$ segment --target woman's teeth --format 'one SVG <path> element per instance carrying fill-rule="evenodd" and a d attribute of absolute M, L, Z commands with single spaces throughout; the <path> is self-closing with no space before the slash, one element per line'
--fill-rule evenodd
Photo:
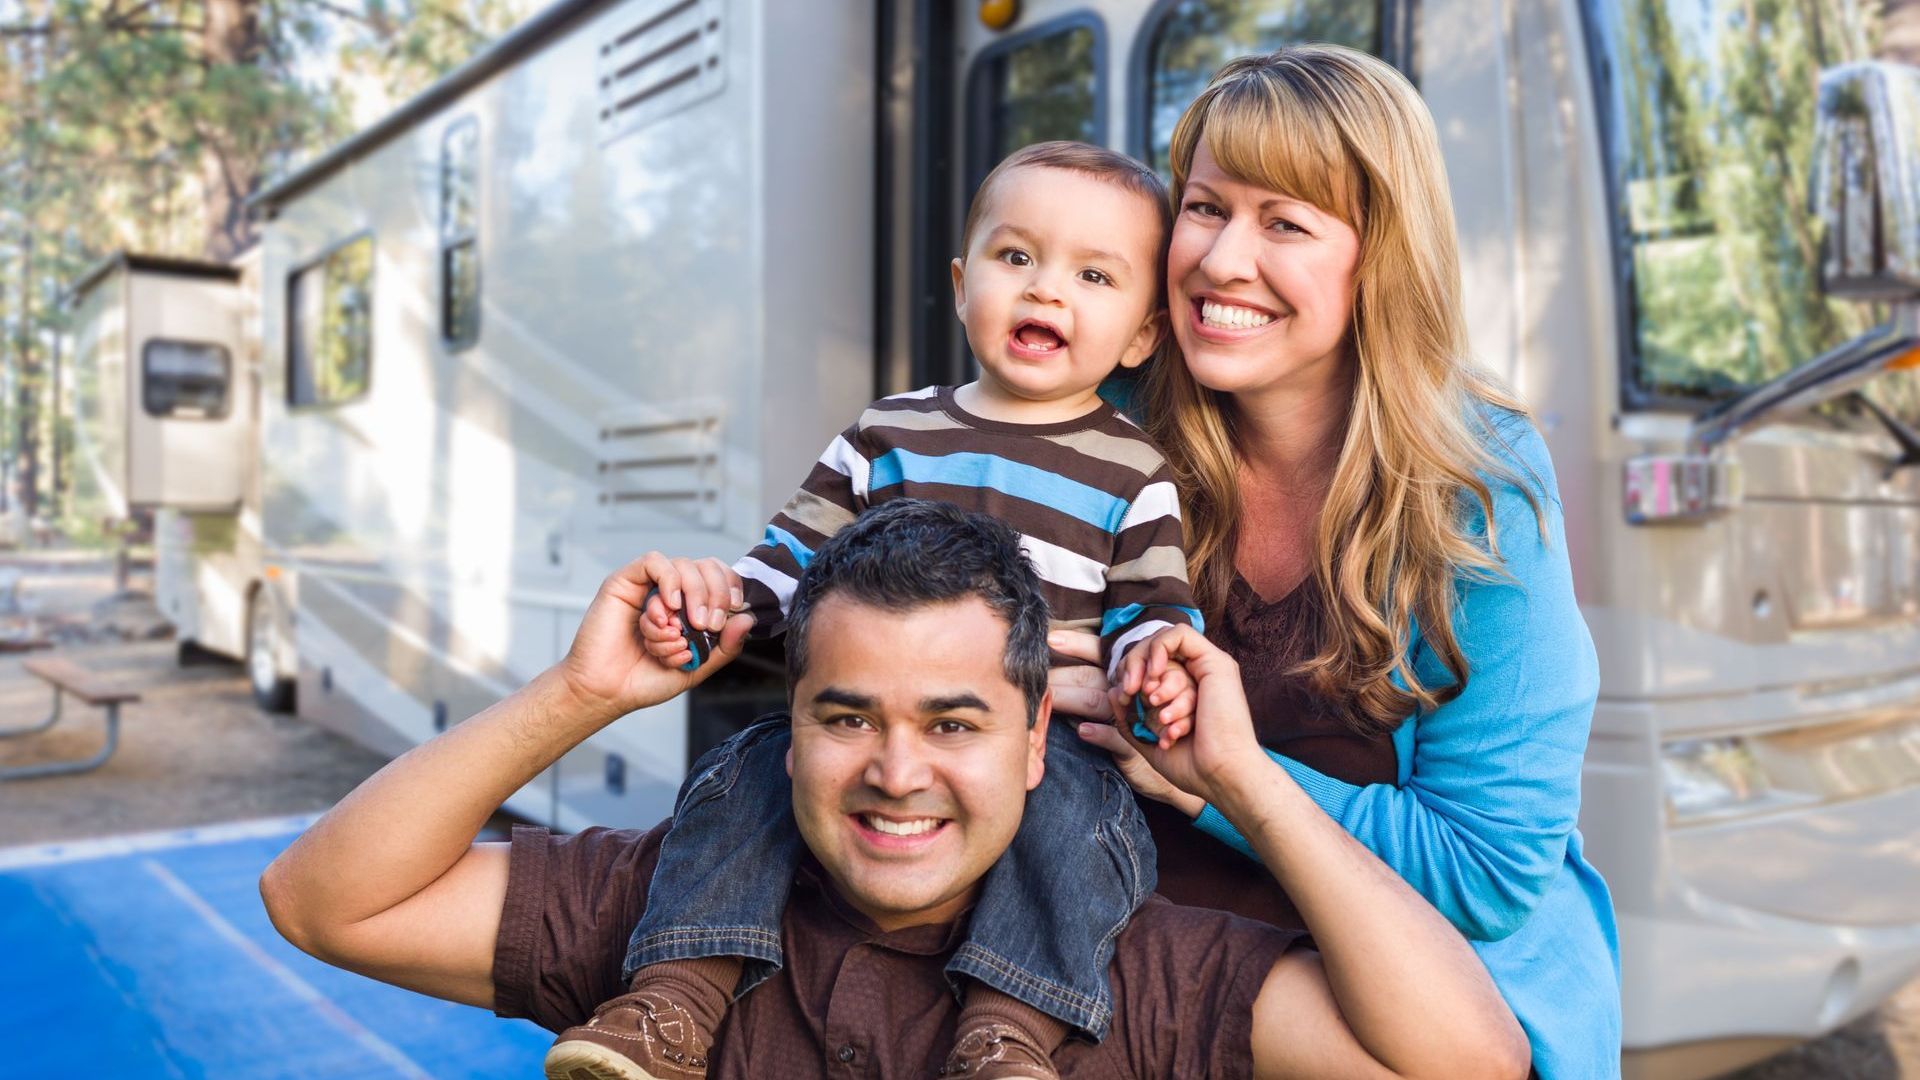
<path fill-rule="evenodd" d="M 898 822 L 863 813 L 862 820 L 872 830 L 890 835 L 905 836 L 921 835 L 940 826 L 940 819 L 921 819 L 905 822 Z"/>
<path fill-rule="evenodd" d="M 1250 309 L 1226 305 L 1206 300 L 1201 300 L 1201 319 L 1207 326 L 1225 329 L 1243 329 L 1263 326 L 1273 321 L 1274 316 Z"/>

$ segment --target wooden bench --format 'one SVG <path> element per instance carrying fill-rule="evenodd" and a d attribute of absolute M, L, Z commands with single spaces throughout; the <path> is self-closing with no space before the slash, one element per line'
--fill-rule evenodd
<path fill-rule="evenodd" d="M 0 738 L 35 734 L 52 728 L 61 719 L 63 697 L 69 693 L 89 706 L 104 708 L 106 724 L 105 743 L 95 755 L 83 760 L 62 761 L 0 769 L 0 781 L 68 774 L 89 771 L 105 763 L 117 749 L 121 705 L 141 700 L 139 694 L 120 688 L 107 679 L 69 660 L 58 657 L 39 657 L 24 661 L 25 670 L 51 685 L 54 695 L 52 711 L 43 721 L 30 726 L 0 729 Z"/>

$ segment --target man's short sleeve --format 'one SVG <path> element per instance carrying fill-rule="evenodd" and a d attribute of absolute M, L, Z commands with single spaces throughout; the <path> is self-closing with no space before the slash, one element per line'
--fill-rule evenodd
<path fill-rule="evenodd" d="M 1252 1007 L 1271 969 L 1283 953 L 1304 939 L 1304 933 L 1281 929 L 1216 910 L 1178 906 L 1156 895 L 1143 905 L 1117 943 L 1114 964 L 1115 1036 L 1119 1036 L 1133 1075 L 1226 1078 L 1252 1077 Z"/>
<path fill-rule="evenodd" d="M 508 884 L 496 946 L 493 974 L 496 1014 L 506 1018 L 527 1018 L 554 1032 L 585 1021 L 599 1004 L 625 990 L 619 975 L 631 931 L 644 910 L 646 893 L 666 828 L 665 823 L 646 832 L 592 828 L 570 836 L 555 836 L 536 826 L 516 826 L 512 837 Z"/>

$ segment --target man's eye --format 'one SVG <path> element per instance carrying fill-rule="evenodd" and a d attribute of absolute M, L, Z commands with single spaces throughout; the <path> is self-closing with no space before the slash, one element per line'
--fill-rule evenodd
<path fill-rule="evenodd" d="M 844 714 L 829 719 L 827 723 L 832 726 L 840 727 L 852 731 L 868 730 L 872 727 L 865 717 L 854 714 Z"/>
<path fill-rule="evenodd" d="M 938 722 L 935 726 L 935 731 L 940 734 L 961 734 L 972 730 L 971 725 L 955 720 L 946 720 Z"/>
<path fill-rule="evenodd" d="M 1101 285 L 1113 285 L 1113 279 L 1103 271 L 1090 268 L 1081 272 L 1081 278 L 1090 283 Z"/>

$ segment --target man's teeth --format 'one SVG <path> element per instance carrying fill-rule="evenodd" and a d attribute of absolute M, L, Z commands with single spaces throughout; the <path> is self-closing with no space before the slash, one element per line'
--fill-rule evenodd
<path fill-rule="evenodd" d="M 1201 304 L 1201 315 L 1203 322 L 1210 326 L 1229 329 L 1242 329 L 1263 326 L 1273 321 L 1274 316 L 1250 309 L 1221 304 L 1211 301 L 1203 300 Z"/>
<path fill-rule="evenodd" d="M 931 818 L 902 822 L 898 822 L 868 814 L 861 817 L 867 826 L 875 831 L 892 835 L 905 836 L 921 835 L 940 826 L 940 819 Z"/>

